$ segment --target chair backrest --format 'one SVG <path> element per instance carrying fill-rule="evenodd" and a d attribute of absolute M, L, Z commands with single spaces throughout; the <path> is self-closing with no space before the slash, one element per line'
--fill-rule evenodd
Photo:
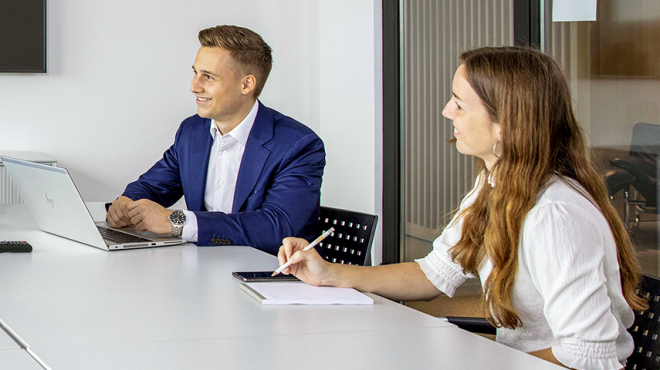
<path fill-rule="evenodd" d="M 632 355 L 628 358 L 626 368 L 628 370 L 655 370 L 660 369 L 660 285 L 660 279 L 648 275 L 644 275 L 642 285 L 638 294 L 648 299 L 649 309 L 642 312 L 635 311 L 635 322 L 628 330 L 633 337 L 635 348 Z"/>
<path fill-rule="evenodd" d="M 650 155 L 654 155 L 653 160 L 659 156 L 660 156 L 660 125 L 641 122 L 634 124 L 630 152 L 631 154 Z"/>
<path fill-rule="evenodd" d="M 319 225 L 322 230 L 328 230 L 331 226 L 336 230 L 319 244 L 325 259 L 331 262 L 337 263 L 357 265 L 365 265 L 370 264 L 370 251 L 373 240 L 378 219 L 378 216 L 361 213 L 327 207 L 320 207 Z"/>

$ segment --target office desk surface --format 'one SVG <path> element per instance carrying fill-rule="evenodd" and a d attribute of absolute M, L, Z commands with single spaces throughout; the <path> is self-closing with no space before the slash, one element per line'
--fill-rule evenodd
<path fill-rule="evenodd" d="M 20 346 L 7 334 L 0 328 L 0 351 L 4 350 L 13 349 L 20 349 Z"/>
<path fill-rule="evenodd" d="M 322 368 L 357 368 L 359 363 L 367 368 L 400 368 L 409 361 L 414 369 L 427 367 L 497 369 L 558 368 L 551 364 L 463 331 L 443 321 L 374 295 L 375 304 L 366 306 L 309 306 L 301 305 L 263 306 L 238 288 L 240 283 L 231 276 L 232 271 L 274 270 L 278 265 L 275 257 L 248 247 L 197 247 L 191 244 L 171 247 L 107 252 L 38 231 L 22 205 L 1 205 L 0 210 L 0 239 L 26 239 L 34 246 L 33 254 L 0 254 L 0 318 L 25 340 L 35 353 L 53 369 L 176 369 L 255 368 L 262 365 L 271 368 L 289 368 L 292 358 L 323 362 Z"/>
<path fill-rule="evenodd" d="M 287 305 L 281 306 L 264 306 L 239 289 L 239 282 L 231 276 L 231 271 L 272 270 L 278 265 L 273 257 L 249 247 L 199 248 L 192 245 L 185 246 L 110 252 L 99 251 L 98 255 L 44 254 L 8 255 L 0 260 L 0 297 L 17 297 L 0 300 L 0 317 L 32 347 L 52 343 L 54 337 L 59 344 L 82 345 L 93 343 L 103 346 L 128 340 L 132 342 L 173 341 L 272 335 L 281 335 L 390 329 L 396 328 L 445 326 L 450 324 L 373 295 L 376 304 L 361 306 L 336 305 L 320 306 Z"/>
<path fill-rule="evenodd" d="M 209 370 L 222 369 L 311 369 L 316 370 L 419 369 L 473 369 L 483 370 L 498 369 L 555 370 L 559 367 L 454 327 L 436 328 L 412 328 L 368 331 L 316 333 L 308 334 L 227 338 L 179 342 L 156 342 L 129 344 L 118 344 L 106 347 L 90 346 L 78 346 L 75 351 L 67 351 L 56 345 L 40 348 L 39 355 L 54 369 L 85 369 L 85 365 L 94 364 L 93 370 L 132 369 L 148 370 L 179 369 Z"/>
<path fill-rule="evenodd" d="M 43 370 L 43 367 L 38 364 L 25 350 L 21 349 L 15 349 L 11 350 L 0 350 L 0 368 L 4 369 L 19 370 Z"/>

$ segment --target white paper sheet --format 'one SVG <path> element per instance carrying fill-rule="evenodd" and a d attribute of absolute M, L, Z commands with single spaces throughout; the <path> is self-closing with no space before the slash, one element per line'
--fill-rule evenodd
<path fill-rule="evenodd" d="M 300 282 L 258 282 L 256 283 L 241 283 L 240 288 L 258 301 L 264 304 L 347 304 L 353 305 L 358 304 L 373 304 L 373 299 L 354 289 L 347 288 L 327 287 L 317 287 Z"/>

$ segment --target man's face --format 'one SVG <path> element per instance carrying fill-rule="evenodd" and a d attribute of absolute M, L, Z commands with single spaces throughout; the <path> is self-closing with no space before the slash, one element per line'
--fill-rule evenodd
<path fill-rule="evenodd" d="M 193 67 L 194 76 L 191 85 L 191 90 L 197 97 L 196 102 L 198 107 L 197 112 L 201 117 L 213 119 L 219 122 L 230 122 L 234 120 L 239 109 L 245 101 L 245 97 L 243 93 L 243 82 L 241 76 L 235 75 L 229 50 L 218 47 L 201 47 L 198 52 Z"/>

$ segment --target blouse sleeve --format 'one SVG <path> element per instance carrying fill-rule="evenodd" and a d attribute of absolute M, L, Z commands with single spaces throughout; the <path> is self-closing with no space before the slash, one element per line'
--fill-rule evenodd
<path fill-rule="evenodd" d="M 425 258 L 414 260 L 418 263 L 428 279 L 436 288 L 451 298 L 454 294 L 456 289 L 468 279 L 475 276 L 465 273 L 460 265 L 452 261 L 449 251 L 460 240 L 462 231 L 462 218 L 458 217 L 458 212 L 449 224 L 443 231 L 439 237 L 433 242 L 433 249 Z M 472 203 L 478 194 L 477 188 L 481 185 L 482 174 L 476 179 L 474 188 L 466 196 L 461 203 L 460 210 L 464 209 Z"/>
<path fill-rule="evenodd" d="M 559 344 L 552 347 L 553 354 L 562 363 L 570 368 L 583 369 L 618 369 L 622 367 L 617 358 L 616 340 L 619 335 L 619 324 L 612 311 L 604 267 L 606 249 L 615 248 L 609 227 L 604 219 L 596 219 L 592 213 L 576 205 L 564 203 L 549 203 L 540 207 L 529 214 L 524 226 L 520 260 L 528 266 L 532 281 L 544 300 L 543 312 L 548 324 Z"/>

